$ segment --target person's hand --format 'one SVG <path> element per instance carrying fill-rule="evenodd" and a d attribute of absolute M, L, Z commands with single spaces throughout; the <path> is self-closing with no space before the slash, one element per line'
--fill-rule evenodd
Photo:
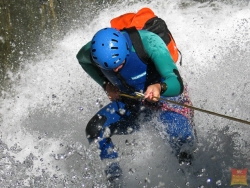
<path fill-rule="evenodd" d="M 110 83 L 107 83 L 106 87 L 106 91 L 108 98 L 112 101 L 114 101 L 120 98 L 120 93 L 119 89 Z"/>
<path fill-rule="evenodd" d="M 147 101 L 152 102 L 156 102 L 158 101 L 160 97 L 161 87 L 159 83 L 158 83 L 148 86 L 146 92 L 144 93 L 145 95 L 144 97 Z"/>

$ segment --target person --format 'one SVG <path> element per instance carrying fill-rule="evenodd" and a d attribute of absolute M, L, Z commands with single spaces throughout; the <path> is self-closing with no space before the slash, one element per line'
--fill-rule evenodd
<path fill-rule="evenodd" d="M 131 39 L 126 31 L 122 31 L 112 28 L 103 28 L 96 33 L 90 42 L 83 46 L 77 54 L 77 58 L 84 71 L 100 85 L 105 91 L 111 102 L 96 113 L 87 124 L 86 129 L 86 134 L 90 143 L 98 138 L 101 159 L 114 159 L 118 157 L 118 153 L 115 149 L 111 137 L 114 134 L 127 134 L 139 129 L 137 118 L 145 109 L 149 112 L 159 111 L 160 112 L 158 117 L 159 121 L 165 125 L 165 130 L 169 136 L 169 142 L 180 162 L 181 157 L 187 158 L 191 158 L 189 154 L 181 153 L 182 146 L 187 143 L 192 145 L 194 138 L 192 126 L 192 113 L 189 108 L 167 103 L 160 99 L 164 98 L 183 103 L 191 103 L 176 64 L 173 60 L 164 42 L 158 35 L 146 30 L 140 30 L 138 31 L 142 41 L 144 49 L 150 58 L 150 63 L 146 64 L 139 58 L 133 46 Z M 138 100 L 134 92 L 139 92 L 144 94 L 143 100 Z M 111 166 L 107 171 L 111 171 L 114 167 Z M 119 173 L 114 175 L 119 177 Z"/>

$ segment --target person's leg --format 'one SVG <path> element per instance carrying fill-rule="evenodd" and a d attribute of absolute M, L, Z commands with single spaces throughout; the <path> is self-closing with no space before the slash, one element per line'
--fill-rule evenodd
<path fill-rule="evenodd" d="M 181 148 L 184 144 L 187 145 L 192 146 L 194 141 L 194 137 L 192 127 L 189 120 L 184 116 L 175 112 L 167 111 L 163 111 L 160 116 L 160 121 L 164 124 L 166 125 L 165 131 L 168 133 L 169 137 L 169 141 L 170 145 L 173 149 L 174 150 L 176 155 L 179 155 Z"/>
<path fill-rule="evenodd" d="M 171 146 L 175 151 L 175 152 L 179 159 L 181 155 L 180 151 L 184 149 L 183 145 L 185 145 L 190 148 L 194 143 L 194 122 L 193 120 L 194 116 L 194 110 L 190 108 L 181 105 L 175 104 L 177 103 L 184 104 L 188 106 L 192 106 L 192 103 L 189 96 L 188 92 L 187 85 L 185 85 L 183 93 L 177 96 L 173 97 L 167 97 L 168 101 L 172 101 L 175 103 L 168 102 L 164 102 L 164 100 L 163 99 L 162 108 L 163 111 L 160 117 L 161 121 L 165 124 L 166 124 L 166 131 L 169 135 L 170 136 L 169 141 Z"/>
<path fill-rule="evenodd" d="M 100 155 L 101 159 L 110 158 L 117 158 L 118 156 L 117 152 L 114 149 L 114 145 L 111 139 L 111 135 L 115 133 L 120 134 L 127 134 L 128 132 L 128 127 L 132 127 L 133 130 L 134 128 L 134 121 L 136 117 L 136 113 L 131 111 L 131 109 L 121 102 L 112 102 L 106 106 L 94 115 L 88 123 L 86 129 L 86 134 L 89 141 L 92 142 L 93 140 L 98 138 L 99 146 L 99 147 L 101 151 Z M 132 132 L 131 130 L 129 133 Z"/>
<path fill-rule="evenodd" d="M 94 115 L 88 123 L 86 129 L 86 134 L 89 142 L 95 141 L 93 140 L 98 139 L 99 147 L 101 151 L 100 153 L 100 157 L 102 160 L 107 159 L 114 159 L 118 157 L 118 153 L 114 150 L 114 145 L 110 137 L 114 134 L 123 134 L 132 133 L 131 129 L 137 128 L 133 124 L 136 118 L 139 111 L 139 103 L 132 103 L 136 105 L 131 105 L 120 102 L 112 102 L 106 106 Z M 105 171 L 107 178 L 108 182 L 113 182 L 116 178 L 120 178 L 122 174 L 122 169 L 117 161 L 112 161 L 107 167 Z M 132 127 L 129 129 L 127 128 Z"/>

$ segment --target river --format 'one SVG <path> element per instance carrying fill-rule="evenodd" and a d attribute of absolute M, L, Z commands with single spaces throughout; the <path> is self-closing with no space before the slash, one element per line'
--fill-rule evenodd
<path fill-rule="evenodd" d="M 27 0 L 25 2 L 1 0 L 1 7 L 1 24 L 2 28 L 0 36 L 1 52 L 0 145 L 0 187 L 109 187 L 104 172 L 107 162 L 99 160 L 99 154 L 96 145 L 89 146 L 85 133 L 86 124 L 96 111 L 109 102 L 106 95 L 98 85 L 82 70 L 75 57 L 80 48 L 91 39 L 94 33 L 100 29 L 109 25 L 109 20 L 114 17 L 127 12 L 134 12 L 145 6 L 152 8 L 157 15 L 166 21 L 183 55 L 183 66 L 178 65 L 182 76 L 189 86 L 191 99 L 196 107 L 248 121 L 250 112 L 250 61 L 250 6 L 249 1 L 209 1 L 173 0 L 135 1 L 131 0 L 123 1 L 38 1 L 37 4 Z M 154 120 L 143 124 L 141 131 L 130 135 L 114 136 L 114 141 L 121 154 L 119 159 L 123 172 L 121 187 L 200 187 L 229 187 L 231 183 L 231 168 L 241 169 L 249 168 L 249 146 L 250 142 L 249 133 L 249 125 L 196 111 L 195 120 L 198 141 L 193 164 L 189 166 L 180 166 L 161 132 L 156 127 Z"/>

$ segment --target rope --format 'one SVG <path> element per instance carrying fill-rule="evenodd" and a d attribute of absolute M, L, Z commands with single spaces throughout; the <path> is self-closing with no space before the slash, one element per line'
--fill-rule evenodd
<path fill-rule="evenodd" d="M 159 100 L 160 100 L 174 104 L 182 106 L 198 111 L 209 114 L 224 118 L 234 121 L 250 125 L 250 122 L 245 120 L 244 120 L 229 116 L 217 113 L 212 111 L 206 110 L 192 106 L 184 104 L 174 101 L 159 97 L 153 97 L 155 98 Z M 144 96 L 144 94 L 137 92 L 135 92 L 136 95 L 134 96 L 122 93 L 119 95 L 121 96 L 130 98 L 135 99 L 142 99 Z"/>

